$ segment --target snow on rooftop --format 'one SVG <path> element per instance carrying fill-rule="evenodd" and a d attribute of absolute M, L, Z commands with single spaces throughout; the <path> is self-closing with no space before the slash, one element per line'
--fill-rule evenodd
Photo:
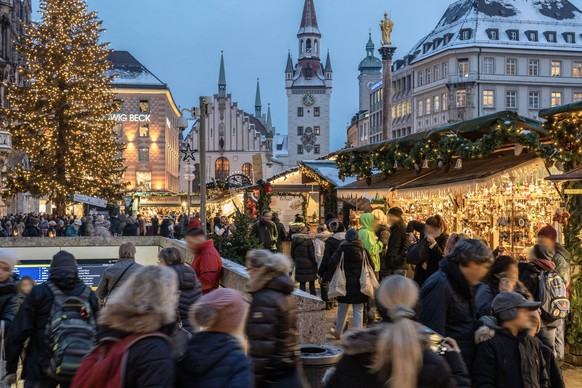
<path fill-rule="evenodd" d="M 147 70 L 138 71 L 132 70 L 112 69 L 108 73 L 115 76 L 113 83 L 115 85 L 138 85 L 161 86 L 165 86 L 160 80 Z"/>

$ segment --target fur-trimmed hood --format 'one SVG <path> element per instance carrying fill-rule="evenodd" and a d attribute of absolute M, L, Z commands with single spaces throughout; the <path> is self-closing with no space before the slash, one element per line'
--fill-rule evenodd
<path fill-rule="evenodd" d="M 292 235 L 292 240 L 296 241 L 305 240 L 313 240 L 315 239 L 315 235 L 309 234 L 300 233 L 296 233 Z"/>
<path fill-rule="evenodd" d="M 332 233 L 328 232 L 329 231 L 325 231 L 323 232 L 317 233 L 315 237 L 319 240 L 325 241 L 332 236 Z"/>
<path fill-rule="evenodd" d="M 168 320 L 166 314 L 150 311 L 146 311 L 138 306 L 128 304 L 124 306 L 118 305 L 107 306 L 101 311 L 98 319 L 99 325 L 126 332 L 133 333 L 145 333 L 157 331 L 164 326 L 170 324 L 172 320 Z"/>
<path fill-rule="evenodd" d="M 475 335 L 475 343 L 477 344 L 485 342 L 491 339 L 495 336 L 496 330 L 502 329 L 498 324 L 497 319 L 492 316 L 484 316 L 479 319 L 478 325 L 481 326 L 476 330 Z"/>

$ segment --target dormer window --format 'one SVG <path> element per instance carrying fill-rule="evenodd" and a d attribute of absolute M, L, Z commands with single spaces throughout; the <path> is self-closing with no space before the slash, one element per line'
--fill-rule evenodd
<path fill-rule="evenodd" d="M 488 36 L 490 40 L 499 40 L 499 30 L 497 29 L 487 29 L 486 31 Z"/>
<path fill-rule="evenodd" d="M 448 33 L 446 34 L 445 34 L 443 38 L 444 42 L 444 45 L 448 45 L 446 44 L 450 43 L 451 39 L 453 35 L 452 33 Z"/>
<path fill-rule="evenodd" d="M 425 43 L 423 46 L 423 53 L 425 53 L 429 51 L 432 45 L 432 43 Z"/>
<path fill-rule="evenodd" d="M 506 31 L 508 36 L 509 40 L 516 41 L 520 40 L 519 39 L 519 30 L 517 30 L 511 29 L 513 30 L 508 30 Z"/>
<path fill-rule="evenodd" d="M 460 39 L 463 40 L 468 40 L 470 39 L 472 34 L 472 30 L 470 29 L 462 29 L 460 32 Z"/>
<path fill-rule="evenodd" d="M 554 31 L 547 31 L 543 33 L 545 34 L 544 35 L 547 41 L 547 42 L 554 43 L 556 42 L 556 32 Z"/>
<path fill-rule="evenodd" d="M 439 46 L 442 41 L 442 38 L 437 38 L 433 40 L 433 48 L 435 49 Z"/>
<path fill-rule="evenodd" d="M 538 32 L 536 31 L 526 31 L 526 35 L 529 41 L 536 42 L 538 41 Z"/>
<path fill-rule="evenodd" d="M 564 40 L 568 43 L 572 44 L 575 43 L 575 34 L 572 32 L 567 32 L 563 33 Z"/>

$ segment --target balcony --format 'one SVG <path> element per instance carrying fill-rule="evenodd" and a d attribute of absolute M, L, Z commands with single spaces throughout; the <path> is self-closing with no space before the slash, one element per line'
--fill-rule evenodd
<path fill-rule="evenodd" d="M 477 80 L 477 74 L 475 73 L 470 73 L 465 75 L 449 76 L 447 80 L 447 84 L 452 84 L 475 83 Z"/>

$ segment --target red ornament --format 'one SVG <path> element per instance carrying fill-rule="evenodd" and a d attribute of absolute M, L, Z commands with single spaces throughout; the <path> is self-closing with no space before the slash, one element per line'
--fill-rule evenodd
<path fill-rule="evenodd" d="M 265 187 L 265 192 L 267 193 L 271 193 L 273 192 L 273 188 L 270 184 L 266 184 Z"/>

